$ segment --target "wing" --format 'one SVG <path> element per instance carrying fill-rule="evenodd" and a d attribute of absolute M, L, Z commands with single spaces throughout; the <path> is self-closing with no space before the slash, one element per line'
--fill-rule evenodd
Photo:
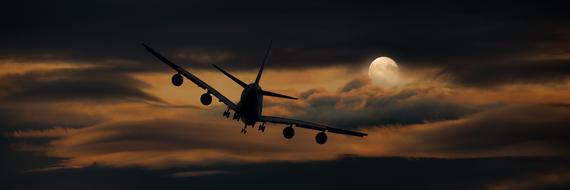
<path fill-rule="evenodd" d="M 206 83 L 201 80 L 197 77 L 179 66 L 170 61 L 150 47 L 143 43 L 144 48 L 160 60 L 165 63 L 169 66 L 188 79 L 203 89 L 206 89 L 209 93 L 213 95 L 217 98 L 222 102 L 227 105 L 232 109 L 235 110 L 236 106 L 237 105 L 224 96 L 219 92 L 215 89 Z"/>
<path fill-rule="evenodd" d="M 261 122 L 265 122 L 276 123 L 281 124 L 294 125 L 297 127 L 305 128 L 310 129 L 322 131 L 328 131 L 328 132 L 341 134 L 361 137 L 368 136 L 366 135 L 368 134 L 359 132 L 347 130 L 336 128 L 331 127 L 326 125 L 309 122 L 298 120 L 278 117 L 270 116 L 261 116 L 260 119 Z"/>

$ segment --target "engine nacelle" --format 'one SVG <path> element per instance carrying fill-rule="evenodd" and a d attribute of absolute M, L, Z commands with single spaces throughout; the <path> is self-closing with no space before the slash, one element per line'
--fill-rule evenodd
<path fill-rule="evenodd" d="M 180 74 L 174 74 L 171 79 L 172 84 L 176 86 L 181 86 L 183 83 L 183 76 Z"/>
<path fill-rule="evenodd" d="M 286 139 L 290 139 L 293 138 L 295 132 L 293 128 L 294 127 L 288 126 L 290 127 L 285 127 L 283 131 L 283 135 Z"/>
<path fill-rule="evenodd" d="M 212 100 L 212 98 L 210 94 L 206 93 L 205 92 L 202 96 L 201 94 L 200 100 L 203 105 L 207 105 L 206 106 L 211 104 Z"/>
<path fill-rule="evenodd" d="M 322 144 L 326 143 L 327 139 L 327 136 L 325 132 L 320 132 L 316 135 L 315 139 L 318 144 Z"/>

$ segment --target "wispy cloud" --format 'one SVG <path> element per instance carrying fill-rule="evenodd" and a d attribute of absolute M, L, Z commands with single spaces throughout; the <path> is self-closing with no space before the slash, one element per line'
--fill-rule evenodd
<path fill-rule="evenodd" d="M 469 157 L 518 156 L 567 156 L 567 130 L 563 127 L 570 116 L 567 106 L 557 106 L 568 104 L 566 83 L 549 86 L 526 85 L 514 84 L 490 90 L 457 86 L 443 78 L 422 80 L 418 78 L 404 85 L 393 88 L 374 86 L 364 77 L 354 73 L 337 79 L 328 86 L 326 80 L 312 76 L 317 88 L 307 88 L 305 83 L 288 83 L 286 87 L 276 85 L 288 78 L 296 78 L 300 72 L 291 70 L 282 70 L 276 78 L 266 77 L 264 81 L 267 89 L 275 88 L 279 91 L 285 91 L 301 98 L 298 102 L 267 98 L 264 113 L 270 115 L 281 115 L 328 123 L 339 127 L 354 128 L 368 132 L 369 137 L 357 138 L 331 134 L 325 146 L 314 144 L 314 131 L 298 129 L 294 140 L 286 140 L 281 137 L 282 125 L 271 125 L 264 134 L 250 133 L 243 135 L 238 132 L 242 124 L 222 119 L 219 115 L 223 107 L 216 105 L 210 108 L 197 105 L 195 98 L 203 92 L 190 87 L 176 88 L 169 85 L 168 74 L 160 73 L 141 74 L 129 72 L 79 68 L 73 69 L 54 68 L 43 72 L 32 71 L 14 75 L 3 75 L 7 80 L 3 83 L 7 90 L 1 100 L 6 103 L 3 108 L 14 116 L 6 117 L 4 122 L 20 129 L 9 133 L 19 141 L 12 147 L 19 150 L 39 152 L 48 156 L 61 159 L 56 168 L 77 168 L 93 166 L 120 167 L 165 168 L 182 166 L 279 162 L 303 162 L 319 160 L 332 160 L 348 154 L 368 157 L 395 156 L 459 158 Z M 72 84 L 90 84 L 98 90 L 95 94 L 74 91 L 82 88 L 54 92 L 49 86 L 61 83 L 63 79 Z M 234 83 L 227 84 L 215 74 L 199 70 L 198 74 L 213 82 L 220 90 Z M 48 88 L 48 91 L 36 91 L 33 97 L 24 98 L 16 96 L 20 91 L 16 87 L 23 89 Z M 343 68 L 329 70 L 318 75 L 326 76 L 348 71 Z M 18 79 L 27 77 L 37 81 L 19 86 L 14 84 Z M 433 77 L 425 73 L 417 75 L 411 73 L 408 77 Z M 141 97 L 132 101 L 123 101 L 130 96 Z M 46 125 L 40 128 L 27 125 L 39 123 Z M 244 73 L 245 78 L 253 76 L 248 73 Z M 137 96 L 127 92 L 138 92 Z M 153 99 L 162 99 L 155 103 Z M 231 95 L 240 94 L 232 91 Z"/>
<path fill-rule="evenodd" d="M 211 175 L 226 174 L 230 173 L 230 172 L 218 170 L 210 170 L 206 171 L 194 171 L 178 172 L 170 175 L 173 177 L 195 177 Z"/>

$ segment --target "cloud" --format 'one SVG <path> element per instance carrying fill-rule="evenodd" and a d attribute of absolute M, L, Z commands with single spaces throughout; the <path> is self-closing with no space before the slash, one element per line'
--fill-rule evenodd
<path fill-rule="evenodd" d="M 1 76 L 0 83 L 1 95 L 2 101 L 18 101 L 22 102 L 31 101 L 40 101 L 44 102 L 55 101 L 92 101 L 94 102 L 135 100 L 157 102 L 163 102 L 160 98 L 156 97 L 145 92 L 141 89 L 148 87 L 147 84 L 131 77 L 125 73 L 115 71 L 114 68 L 96 68 L 61 69 L 39 72 L 29 72 L 21 74 L 9 74 Z"/>
<path fill-rule="evenodd" d="M 202 64 L 202 65 L 219 64 L 229 60 L 235 55 L 233 55 L 227 52 L 225 52 L 213 50 L 191 49 L 186 49 L 188 50 L 180 50 L 176 55 L 176 57 L 191 63 Z"/>
<path fill-rule="evenodd" d="M 16 130 L 35 130 L 39 129 L 46 130 L 50 130 L 53 128 L 78 128 L 95 124 L 100 123 L 105 121 L 105 116 L 102 114 L 84 112 L 72 108 L 73 106 L 69 104 L 59 104 L 57 103 L 53 104 L 38 102 L 17 103 L 9 102 L 4 102 L 0 107 L 0 119 L 1 123 L 0 132 L 11 133 Z"/>
<path fill-rule="evenodd" d="M 87 81 L 98 89 L 104 89 L 108 83 L 120 89 L 125 88 L 156 97 L 154 93 L 146 91 L 157 77 L 135 77 L 129 71 L 113 72 L 106 68 L 92 68 L 56 69 L 39 72 L 33 71 L 3 76 L 13 81 L 4 85 L 7 90 L 2 100 L 9 103 L 2 107 L 9 111 L 5 122 L 21 128 L 8 133 L 18 141 L 11 146 L 16 150 L 37 152 L 61 160 L 47 169 L 81 168 L 93 166 L 118 167 L 168 168 L 186 166 L 280 162 L 303 162 L 319 160 L 333 160 L 348 154 L 366 157 L 395 156 L 434 157 L 451 158 L 501 156 L 567 156 L 566 130 L 562 127 L 568 117 L 568 108 L 565 104 L 567 91 L 558 86 L 510 86 L 487 91 L 483 89 L 458 87 L 441 81 L 415 82 L 396 88 L 384 88 L 372 85 L 362 76 L 337 87 L 337 91 L 329 91 L 324 88 L 317 88 L 298 93 L 301 100 L 292 102 L 288 100 L 267 99 L 264 115 L 278 112 L 298 118 L 331 124 L 337 127 L 360 130 L 369 133 L 368 137 L 360 138 L 331 134 L 326 145 L 322 146 L 314 142 L 315 131 L 298 129 L 293 140 L 281 139 L 282 125 L 270 125 L 265 133 L 258 134 L 253 130 L 245 136 L 238 133 L 243 124 L 221 119 L 219 107 L 194 109 L 180 109 L 176 106 L 157 106 L 140 96 L 137 101 L 123 101 L 138 96 L 124 91 L 110 91 L 100 92 L 105 98 L 82 97 L 82 93 L 49 92 L 44 98 L 24 97 L 15 97 L 19 89 L 9 85 L 19 81 L 12 78 L 27 76 L 36 81 L 18 88 L 29 89 L 38 87 L 51 89 L 52 81 Z M 49 97 L 51 93 L 61 93 L 66 96 L 80 96 L 76 99 Z M 43 127 L 21 127 L 27 123 L 43 124 Z M 92 78 L 101 75 L 105 78 Z M 111 79 L 124 79 L 117 82 Z M 521 91 L 528 92 L 520 96 Z"/>
<path fill-rule="evenodd" d="M 340 92 L 348 92 L 354 89 L 358 89 L 370 84 L 370 79 L 363 77 L 355 79 L 354 79 L 345 84 L 340 90 Z M 313 90 L 311 91 L 305 92 L 305 94 L 310 93 L 315 91 Z"/>
<path fill-rule="evenodd" d="M 73 62 L 98 62 L 112 60 L 126 60 L 139 63 L 137 69 L 156 70 L 165 69 L 156 64 L 157 60 L 143 50 L 138 43 L 145 41 L 176 62 L 182 64 L 190 64 L 194 67 L 212 69 L 206 62 L 226 63 L 229 69 L 250 70 L 258 67 L 268 40 L 274 39 L 275 45 L 271 60 L 271 67 L 281 69 L 297 69 L 328 67 L 359 67 L 368 63 L 378 56 L 390 56 L 399 63 L 411 67 L 445 68 L 446 74 L 458 78 L 458 85 L 492 86 L 513 83 L 556 81 L 568 75 L 564 65 L 549 67 L 542 64 L 520 64 L 516 61 L 526 57 L 533 59 L 552 56 L 566 59 L 560 61 L 568 62 L 568 30 L 565 24 L 569 18 L 560 2 L 541 3 L 531 2 L 520 2 L 515 5 L 505 2 L 483 3 L 467 2 L 459 3 L 451 1 L 424 3 L 373 2 L 349 4 L 338 2 L 321 3 L 315 2 L 284 2 L 274 5 L 255 2 L 248 3 L 240 2 L 240 9 L 235 9 L 236 2 L 212 3 L 204 2 L 200 3 L 180 1 L 166 4 L 148 2 L 137 4 L 137 9 L 127 9 L 132 6 L 127 3 L 105 2 L 91 3 L 87 6 L 73 2 L 58 4 L 38 4 L 39 9 L 17 2 L 6 4 L 10 9 L 2 13 L 3 23 L 12 26 L 0 32 L 0 58 L 19 60 L 65 60 Z M 22 9 L 43 16 L 21 15 Z M 475 74 L 476 70 L 486 74 Z M 504 70 L 514 71 L 511 75 Z"/>
<path fill-rule="evenodd" d="M 570 146 L 567 125 L 570 116 L 568 79 L 569 45 L 568 12 L 564 2 L 432 2 L 428 3 L 368 2 L 281 2 L 277 3 L 243 2 L 128 2 L 34 2 L 35 6 L 16 1 L 3 4 L 6 9 L 0 13 L 0 20 L 5 27 L 0 32 L 0 145 L 2 156 L 1 189 L 23 189 L 79 187 L 85 184 L 107 185 L 93 182 L 91 175 L 100 176 L 115 188 L 129 180 L 141 187 L 169 187 L 180 188 L 179 184 L 198 184 L 209 188 L 221 179 L 232 188 L 247 182 L 281 183 L 280 187 L 289 189 L 299 184 L 309 184 L 308 188 L 370 187 L 425 188 L 535 188 L 568 186 L 567 158 Z M 180 65 L 189 66 L 208 82 L 214 81 L 231 95 L 240 95 L 211 70 L 210 62 L 245 75 L 258 68 L 269 39 L 275 40 L 268 71 L 280 74 L 265 75 L 262 83 L 270 89 L 300 97 L 299 102 L 267 98 L 264 113 L 299 118 L 367 132 L 369 137 L 359 138 L 330 134 L 326 146 L 314 143 L 315 131 L 297 129 L 293 140 L 281 138 L 282 125 L 269 125 L 265 133 L 258 133 L 253 129 L 246 135 L 239 134 L 242 124 L 221 119 L 221 107 L 173 106 L 168 101 L 187 105 L 186 99 L 196 100 L 201 93 L 166 87 L 167 77 L 162 71 L 172 71 L 138 45 L 143 40 Z M 364 77 L 348 79 L 379 55 L 395 58 L 402 69 L 440 71 L 438 76 L 423 76 L 400 87 L 390 89 L 373 86 Z M 184 179 L 166 177 L 166 183 L 146 175 L 155 176 L 193 176 Z M 316 174 L 309 178 L 299 178 L 299 173 Z M 295 179 L 299 183 L 283 183 L 283 179 Z M 330 181 L 337 178 L 358 180 Z M 412 158 L 378 158 L 391 156 Z"/>
<path fill-rule="evenodd" d="M 191 171 L 181 172 L 175 173 L 170 176 L 174 177 L 195 177 L 211 175 L 224 174 L 228 173 L 227 171 L 213 170 L 209 171 Z"/>
<path fill-rule="evenodd" d="M 498 190 L 519 189 L 544 189 L 562 187 L 568 186 L 570 181 L 570 174 L 566 173 L 548 173 L 544 174 L 532 174 L 524 177 L 502 181 L 489 185 L 489 190 Z"/>
<path fill-rule="evenodd" d="M 326 145 L 317 145 L 314 141 L 314 131 L 298 129 L 294 140 L 286 140 L 281 137 L 281 127 L 272 124 L 265 133 L 257 133 L 253 130 L 245 136 L 237 132 L 240 126 L 231 121 L 216 120 L 203 117 L 199 120 L 160 119 L 103 123 L 63 132 L 59 129 L 34 131 L 18 131 L 13 136 L 23 140 L 33 138 L 53 138 L 56 131 L 59 138 L 51 139 L 47 145 L 16 144 L 19 150 L 42 152 L 51 157 L 64 159 L 58 164 L 63 168 L 89 167 L 93 165 L 109 167 L 123 167 L 166 168 L 186 166 L 280 162 L 301 162 L 336 159 L 344 155 L 353 155 L 367 157 L 400 156 L 407 157 L 468 158 L 477 157 L 528 156 L 566 156 L 570 145 L 566 125 L 570 110 L 566 107 L 538 105 L 522 105 L 518 106 L 505 106 L 486 110 L 463 118 L 422 124 L 392 127 L 371 128 L 367 130 L 369 137 L 361 138 L 330 134 Z"/>
<path fill-rule="evenodd" d="M 404 125 L 431 122 L 445 120 L 458 119 L 481 110 L 487 106 L 493 106 L 490 104 L 480 104 L 469 102 L 461 102 L 453 100 L 453 95 L 448 92 L 446 87 L 440 86 L 411 86 L 399 88 L 383 88 L 372 85 L 367 78 L 359 78 L 348 82 L 336 92 L 332 92 L 322 89 L 312 89 L 300 93 L 301 100 L 297 102 L 274 100 L 268 100 L 265 105 L 269 110 L 265 113 L 270 115 L 275 114 L 290 113 L 292 115 L 285 115 L 306 120 L 317 121 L 344 128 L 349 128 L 353 129 L 365 127 L 372 127 L 384 125 Z M 280 112 L 270 112 L 273 110 L 280 110 Z"/>
<path fill-rule="evenodd" d="M 398 157 L 378 158 L 345 157 L 338 160 L 297 163 L 271 163 L 236 165 L 219 165 L 186 167 L 158 170 L 153 170 L 130 167 L 126 168 L 110 168 L 97 166 L 41 172 L 19 173 L 2 178 L 1 187 L 7 187 L 19 189 L 37 189 L 41 188 L 56 189 L 73 189 L 84 188 L 85 184 L 102 189 L 124 189 L 126 184 L 137 189 L 154 189 L 158 187 L 170 189 L 209 189 L 243 187 L 247 186 L 251 189 L 265 189 L 269 186 L 277 184 L 273 189 L 313 189 L 317 188 L 328 189 L 342 188 L 375 189 L 379 187 L 394 189 L 470 189 L 486 189 L 504 187 L 513 187 L 542 189 L 556 187 L 563 189 L 569 185 L 567 178 L 570 161 L 566 158 L 539 158 L 517 157 L 493 158 L 457 159 L 396 158 Z M 172 174 L 186 171 L 227 171 L 227 173 L 189 177 L 171 177 Z M 508 183 L 515 183 L 515 179 L 522 185 L 507 186 Z M 35 181 L 32 183 L 22 183 L 28 181 Z M 295 183 L 285 183 L 291 180 Z M 535 183 L 529 186 L 523 185 Z"/>
<path fill-rule="evenodd" d="M 377 155 L 426 156 L 449 157 L 477 157 L 500 156 L 568 156 L 567 152 L 570 148 L 570 144 L 568 136 L 567 119 L 570 115 L 570 110 L 566 107 L 538 105 L 519 105 L 517 106 L 508 106 L 487 110 L 461 119 L 414 125 L 403 128 L 381 128 L 371 131 L 368 145 L 377 147 Z M 373 153 L 375 148 L 366 148 Z"/>
<path fill-rule="evenodd" d="M 570 75 L 570 59 L 565 59 L 563 60 L 547 60 L 535 61 L 501 62 L 493 64 L 478 65 L 469 65 L 461 67 L 451 67 L 441 72 L 444 73 L 451 73 L 453 77 L 452 81 L 461 84 L 483 88 L 487 88 L 491 85 L 502 85 L 516 83 L 534 83 L 538 84 L 551 83 L 557 83 L 569 79 Z"/>
<path fill-rule="evenodd" d="M 13 133 L 13 137 L 22 139 L 23 138 L 58 138 L 63 137 L 69 133 L 73 133 L 76 129 L 72 128 L 67 128 L 58 127 L 54 128 L 39 130 L 34 130 L 16 131 Z"/>
<path fill-rule="evenodd" d="M 244 138 L 228 125 L 209 123 L 205 121 L 194 122 L 160 119 L 162 120 L 149 120 L 109 123 L 96 125 L 70 131 L 66 131 L 65 136 L 50 142 L 48 147 L 39 148 L 29 147 L 20 147 L 25 149 L 44 152 L 49 156 L 66 159 L 61 163 L 66 167 L 86 167 L 94 164 L 98 165 L 115 167 L 136 166 L 155 168 L 165 168 L 184 165 L 208 165 L 218 163 L 245 163 L 274 161 L 279 160 L 302 161 L 320 159 L 331 159 L 337 156 L 323 152 L 315 154 L 302 156 L 310 149 L 300 149 L 296 150 L 296 146 L 284 145 L 283 140 L 275 141 L 276 137 L 280 137 L 280 131 L 278 127 L 267 135 L 256 135 Z M 22 139 L 52 137 L 53 130 L 45 131 L 22 131 L 14 133 L 14 137 L 18 137 Z M 307 143 L 313 138 L 308 138 L 299 142 Z M 267 142 L 260 144 L 260 140 Z"/>

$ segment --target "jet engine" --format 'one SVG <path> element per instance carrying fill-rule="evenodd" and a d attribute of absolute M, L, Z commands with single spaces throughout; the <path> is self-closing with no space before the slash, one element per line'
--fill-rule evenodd
<path fill-rule="evenodd" d="M 322 144 L 326 143 L 327 139 L 327 136 L 325 132 L 320 132 L 316 135 L 315 139 L 318 144 Z"/>
<path fill-rule="evenodd" d="M 210 94 L 206 93 L 205 93 L 201 95 L 200 100 L 203 105 L 207 105 L 206 106 L 211 104 L 212 100 L 212 98 Z"/>
<path fill-rule="evenodd" d="M 289 126 L 290 127 L 285 127 L 283 131 L 283 136 L 287 139 L 291 139 L 294 135 L 295 132 L 294 131 L 293 127 Z"/>
<path fill-rule="evenodd" d="M 171 79 L 173 85 L 177 86 L 181 86 L 183 83 L 183 78 L 181 74 L 174 74 Z"/>

